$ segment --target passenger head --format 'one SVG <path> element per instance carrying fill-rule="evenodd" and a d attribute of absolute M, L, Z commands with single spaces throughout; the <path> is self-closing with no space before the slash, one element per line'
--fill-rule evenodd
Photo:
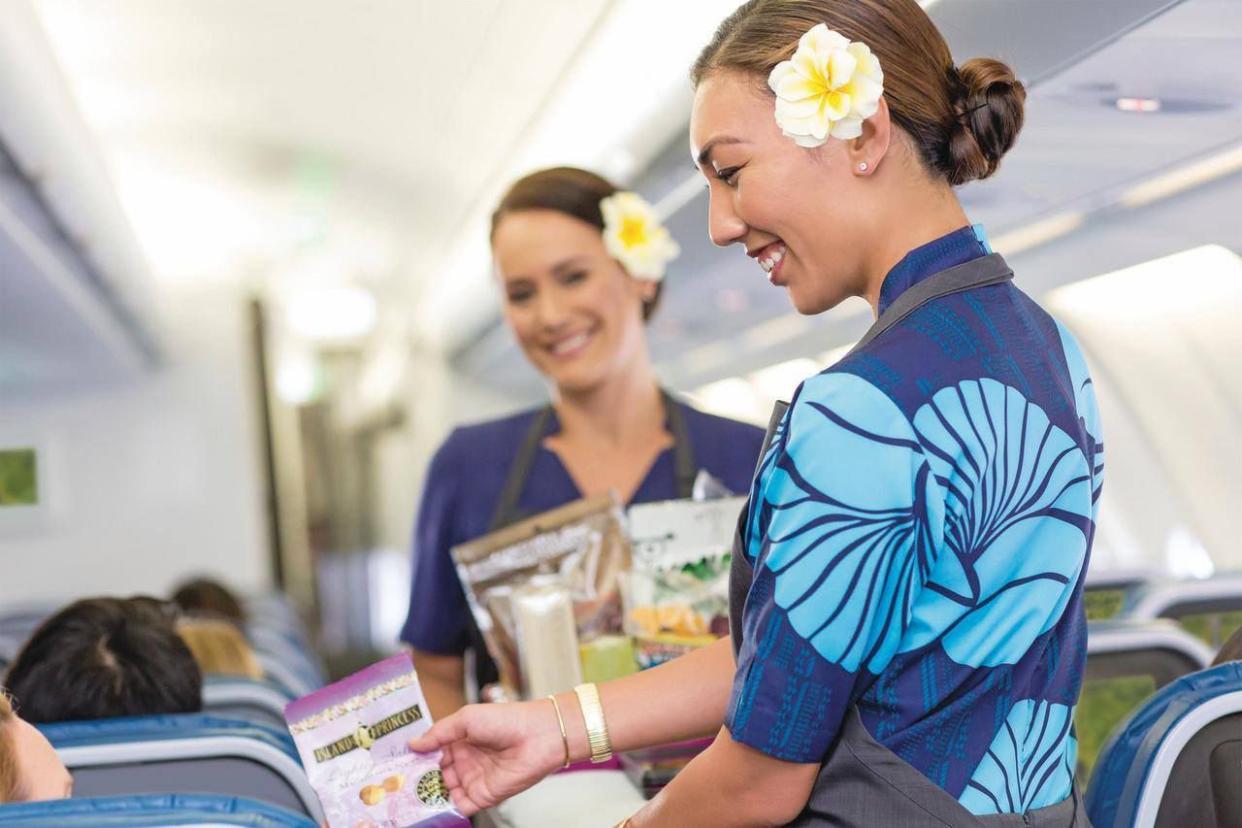
<path fill-rule="evenodd" d="M 72 792 L 73 780 L 46 738 L 36 729 L 15 714 L 8 696 L 0 688 L 0 803 L 60 799 L 69 797 Z"/>
<path fill-rule="evenodd" d="M 239 676 L 255 679 L 263 678 L 263 671 L 252 648 L 235 625 L 220 618 L 187 616 L 177 622 L 175 630 L 188 647 L 203 674 Z"/>
<path fill-rule="evenodd" d="M 492 217 L 491 244 L 503 294 L 504 315 L 525 354 L 534 367 L 563 390 L 587 390 L 647 356 L 643 323 L 654 313 L 661 293 L 660 282 L 633 277 L 605 248 L 602 201 L 618 192 L 618 188 L 598 175 L 579 169 L 563 167 L 539 171 L 514 183 L 501 199 Z"/>
<path fill-rule="evenodd" d="M 990 59 L 973 59 L 957 67 L 940 32 L 915 0 L 749 0 L 723 22 L 692 68 L 695 97 L 691 126 L 692 152 L 710 183 L 709 233 L 716 245 L 740 244 L 763 260 L 778 252 L 784 257 L 769 278 L 787 288 L 794 304 L 802 313 L 818 313 L 853 295 L 865 295 L 866 279 L 882 256 L 903 255 L 907 250 L 889 251 L 893 228 L 917 226 L 939 206 L 960 211 L 951 188 L 993 175 L 1023 126 L 1025 90 L 1008 66 Z M 811 133 L 800 144 L 776 123 L 777 99 L 768 81 L 777 65 L 794 58 L 802 37 L 818 24 L 870 49 L 882 72 L 883 94 L 871 115 L 852 113 L 863 119 L 856 138 L 847 130 L 817 146 Z M 819 118 L 826 110 L 804 110 L 806 87 L 788 75 L 782 118 L 798 132 L 798 118 Z M 842 60 L 848 66 L 858 56 L 853 52 Z"/>
<path fill-rule="evenodd" d="M 8 690 L 19 703 L 25 720 L 37 723 L 99 718 L 195 712 L 201 709 L 202 677 L 192 655 L 167 619 L 153 611 L 148 601 L 107 598 L 78 600 L 44 622 L 24 645 L 7 673 Z"/>
<path fill-rule="evenodd" d="M 221 617 L 243 627 L 247 621 L 246 614 L 240 601 L 233 592 L 220 582 L 206 577 L 197 577 L 183 583 L 175 589 L 172 599 L 185 613 L 197 615 L 209 614 Z"/>

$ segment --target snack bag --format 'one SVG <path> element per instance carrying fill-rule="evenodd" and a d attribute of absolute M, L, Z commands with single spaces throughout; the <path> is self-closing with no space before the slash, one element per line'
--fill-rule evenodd
<path fill-rule="evenodd" d="M 470 825 L 452 806 L 440 769 L 440 754 L 415 754 L 408 749 L 408 740 L 429 730 L 432 723 L 409 655 L 404 653 L 385 660 L 287 705 L 284 714 L 311 784 L 319 796 L 329 828 L 466 828 Z"/>
<path fill-rule="evenodd" d="M 560 633 L 562 619 L 547 613 L 541 624 L 532 609 L 526 587 L 548 576 L 555 576 L 568 592 L 578 644 L 588 644 L 599 636 L 622 633 L 620 579 L 630 565 L 630 550 L 623 511 L 615 495 L 605 495 L 568 504 L 451 549 L 473 616 L 499 669 L 500 679 L 510 697 L 530 697 L 533 686 L 542 686 L 542 678 L 567 675 L 579 670 L 577 646 Z M 554 637 L 559 646 L 546 646 Z M 541 676 L 529 675 L 533 667 Z M 522 626 L 520 616 L 531 622 Z"/>
<path fill-rule="evenodd" d="M 646 669 L 728 633 L 728 588 L 731 547 L 737 519 L 746 502 L 744 498 L 727 498 L 709 501 L 671 501 L 633 506 L 628 513 L 633 543 L 633 569 L 624 578 L 625 631 L 636 639 L 637 662 Z"/>

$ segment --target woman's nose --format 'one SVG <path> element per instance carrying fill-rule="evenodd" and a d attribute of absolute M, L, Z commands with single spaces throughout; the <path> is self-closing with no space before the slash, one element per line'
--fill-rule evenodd
<path fill-rule="evenodd" d="M 745 223 L 737 214 L 731 199 L 712 195 L 709 199 L 709 235 L 712 242 L 717 246 L 724 247 L 742 240 L 746 233 L 747 227 Z"/>
<path fill-rule="evenodd" d="M 542 328 L 555 329 L 563 325 L 568 318 L 568 312 L 567 304 L 556 289 L 540 291 L 536 307 L 537 321 Z"/>

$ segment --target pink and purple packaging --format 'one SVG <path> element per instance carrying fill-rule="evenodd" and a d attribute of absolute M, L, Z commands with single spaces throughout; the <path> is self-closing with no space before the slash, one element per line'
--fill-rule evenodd
<path fill-rule="evenodd" d="M 284 714 L 311 784 L 319 796 L 330 828 L 467 828 L 470 824 L 452 806 L 441 774 L 439 753 L 421 755 L 408 750 L 408 740 L 429 730 L 432 722 L 409 655 L 400 653 L 287 705 Z"/>

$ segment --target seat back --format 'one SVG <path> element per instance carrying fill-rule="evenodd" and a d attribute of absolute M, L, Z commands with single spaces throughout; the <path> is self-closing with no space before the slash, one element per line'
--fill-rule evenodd
<path fill-rule="evenodd" d="M 1231 828 L 1242 824 L 1242 663 L 1227 663 L 1175 680 L 1142 705 L 1105 744 L 1087 794 L 1088 814 L 1096 828 L 1179 828 L 1186 826 L 1219 826 Z"/>
<path fill-rule="evenodd" d="M 1215 647 L 1219 647 L 1235 631 L 1242 626 L 1242 574 L 1220 574 L 1204 580 L 1168 581 L 1152 582 L 1133 590 L 1123 611 L 1126 617 L 1139 619 L 1168 618 L 1177 621 L 1185 629 Z"/>
<path fill-rule="evenodd" d="M 1089 570 L 1084 585 L 1084 604 L 1088 620 L 1103 620 L 1121 616 L 1133 593 L 1151 580 L 1151 573 L 1139 570 Z"/>
<path fill-rule="evenodd" d="M 199 828 L 222 828 L 226 826 L 246 826 L 250 828 L 315 828 L 315 823 L 306 816 L 258 801 L 240 797 L 198 794 L 147 794 L 135 796 L 115 796 L 0 805 L 0 827 L 49 828 L 138 828 L 161 826 L 195 826 Z"/>
<path fill-rule="evenodd" d="M 273 682 L 230 676 L 208 675 L 204 677 L 203 692 L 203 712 L 217 717 L 239 719 L 260 724 L 282 731 L 287 726 L 283 714 L 284 706 L 294 699 L 293 695 Z"/>
<path fill-rule="evenodd" d="M 295 747 L 287 732 L 255 723 L 196 714 L 60 723 L 40 727 L 74 776 L 76 793 L 86 796 L 189 792 L 243 796 L 263 801 L 322 820 L 322 812 L 316 796 L 305 775 Z"/>
<path fill-rule="evenodd" d="M 1172 621 L 1159 619 L 1152 621 L 1113 620 L 1088 622 L 1088 654 L 1082 691 L 1076 713 L 1075 727 L 1079 743 L 1079 780 L 1084 784 L 1090 779 L 1096 758 L 1106 739 L 1123 719 L 1158 690 L 1180 677 L 1204 669 L 1212 660 L 1212 651 L 1207 645 L 1182 630 Z"/>

